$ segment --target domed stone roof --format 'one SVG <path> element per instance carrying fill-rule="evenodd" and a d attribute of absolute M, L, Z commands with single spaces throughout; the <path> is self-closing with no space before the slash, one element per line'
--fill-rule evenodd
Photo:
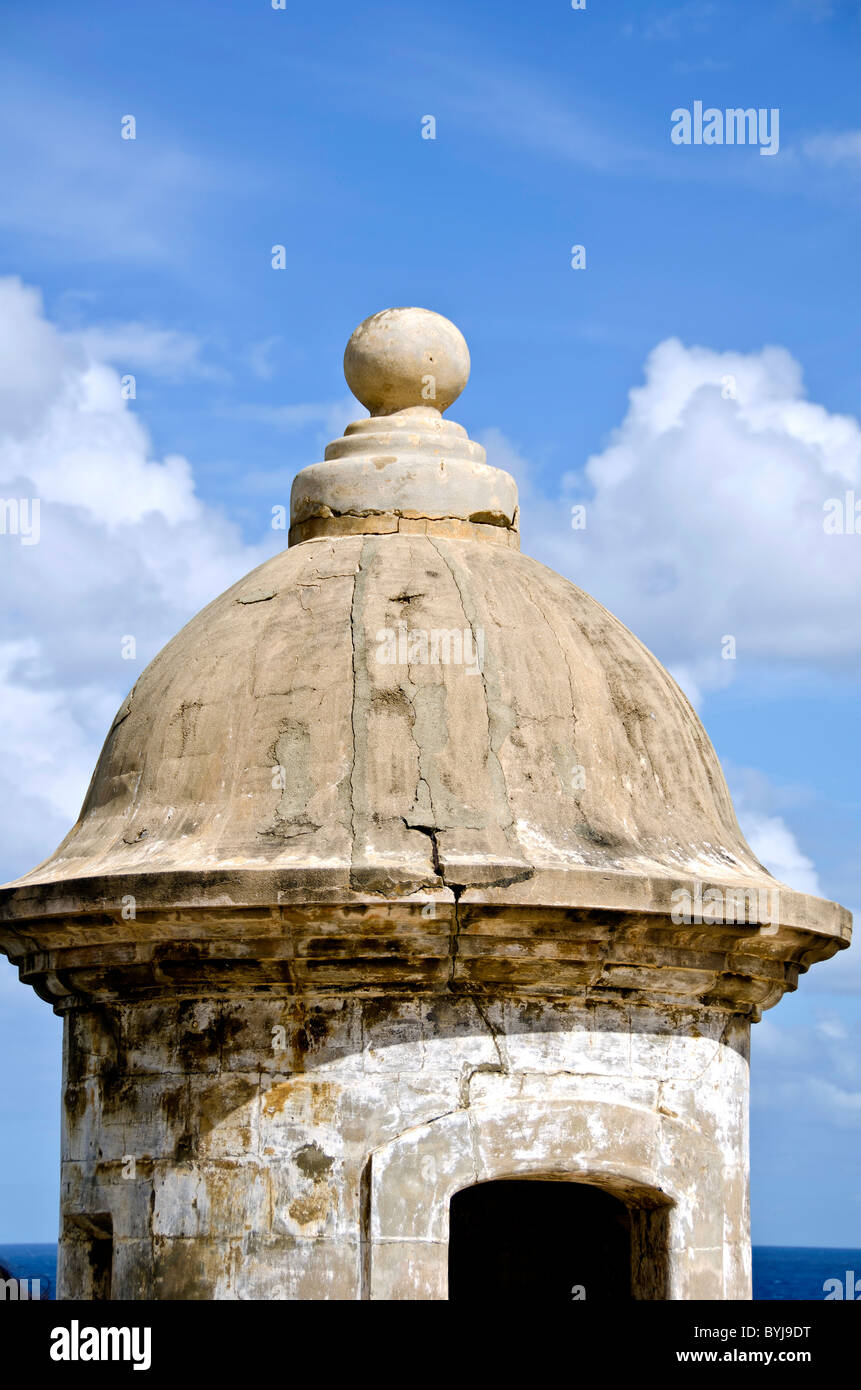
<path fill-rule="evenodd" d="M 756 926 L 759 965 L 785 988 L 790 981 L 777 957 L 803 967 L 848 942 L 850 916 L 839 907 L 778 886 L 753 856 L 740 831 L 718 760 L 694 710 L 656 658 L 594 598 L 519 551 L 516 486 L 509 475 L 487 465 L 483 450 L 434 406 L 437 379 L 443 406 L 455 398 L 469 375 L 469 354 L 454 326 L 425 310 L 393 310 L 361 324 L 345 354 L 348 381 L 378 413 L 356 423 L 294 482 L 289 547 L 205 607 L 144 671 L 112 723 L 78 822 L 52 857 L 1 893 L 0 915 L 17 924 L 102 911 L 114 924 L 124 895 L 133 896 L 139 936 L 164 911 L 268 911 L 311 903 L 351 905 L 372 921 L 374 903 L 481 903 L 484 913 L 513 909 L 539 913 L 562 909 L 577 914 L 631 926 L 631 913 L 669 927 L 680 891 L 750 889 L 759 904 L 743 920 Z M 727 938 L 695 915 L 686 942 Z M 780 912 L 761 912 L 763 896 L 779 890 Z M 640 965 L 654 947 L 640 936 Z"/>
<path fill-rule="evenodd" d="M 205 608 L 147 667 L 115 719 L 77 824 L 55 855 L 23 882 L 145 872 L 196 873 L 218 868 L 282 870 L 377 892 L 406 892 L 446 883 L 465 886 L 524 879 L 537 869 L 659 875 L 760 878 L 764 872 L 741 837 L 717 759 L 694 711 L 666 671 L 623 625 L 585 593 L 524 554 L 480 540 L 421 534 L 310 539 L 271 559 Z"/>

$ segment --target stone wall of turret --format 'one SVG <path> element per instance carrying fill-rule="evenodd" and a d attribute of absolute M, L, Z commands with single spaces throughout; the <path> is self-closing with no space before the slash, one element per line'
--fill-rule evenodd
<path fill-rule="evenodd" d="M 60 1297 L 73 1298 L 446 1298 L 449 1200 L 456 1190 L 491 1178 L 547 1176 L 596 1184 L 619 1197 L 632 1215 L 635 1298 L 741 1298 L 750 1297 L 747 1140 L 748 1022 L 718 1010 L 440 995 L 413 1000 L 248 998 L 164 999 L 71 1011 L 66 1018 Z"/>

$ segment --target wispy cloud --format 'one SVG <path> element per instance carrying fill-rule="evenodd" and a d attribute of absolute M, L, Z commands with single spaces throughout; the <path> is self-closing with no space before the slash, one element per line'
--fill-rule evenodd
<path fill-rule="evenodd" d="M 752 1104 L 755 1110 L 797 1109 L 819 1122 L 842 1128 L 857 1129 L 861 1124 L 861 1067 L 858 1062 L 857 1025 L 849 1029 L 831 1014 L 810 1025 L 793 1026 L 769 1015 L 758 1025 L 753 1037 Z M 816 973 L 829 967 L 830 962 L 816 968 Z"/>
<path fill-rule="evenodd" d="M 639 23 L 629 22 L 622 31 L 628 37 L 636 35 L 652 41 L 674 41 L 708 28 L 717 11 L 717 5 L 710 0 L 687 0 L 687 2 L 658 14 L 649 13 Z"/>
<path fill-rule="evenodd" d="M 796 11 L 817 21 L 822 21 L 834 16 L 835 10 L 835 5 L 832 0 L 791 0 L 792 8 Z"/>
<path fill-rule="evenodd" d="M 194 231 L 210 197 L 256 188 L 256 179 L 245 169 L 229 166 L 209 150 L 185 148 L 172 133 L 139 120 L 136 140 L 121 139 L 121 109 L 108 113 L 76 97 L 57 94 L 53 99 L 8 71 L 0 71 L 3 95 L 0 107 L 3 195 L 0 201 L 0 227 L 26 238 L 28 244 L 71 260 L 131 260 L 137 265 L 180 260 L 194 255 Z"/>
<path fill-rule="evenodd" d="M 811 137 L 803 142 L 802 151 L 806 157 L 830 167 L 845 166 L 861 170 L 861 130 L 852 130 L 843 132 L 825 133 Z"/>
<path fill-rule="evenodd" d="M 252 345 L 247 354 L 247 359 L 253 374 L 262 380 L 271 380 L 275 373 L 275 366 L 271 359 L 273 352 L 284 341 L 280 335 L 274 335 Z"/>
<path fill-rule="evenodd" d="M 633 146 L 629 136 L 618 138 L 607 129 L 605 122 L 553 92 L 545 77 L 507 64 L 488 65 L 481 71 L 453 62 L 448 54 L 436 75 L 447 84 L 445 94 L 447 108 L 455 115 L 468 118 L 477 128 L 510 144 L 595 169 L 624 168 L 643 162 L 649 155 Z"/>
<path fill-rule="evenodd" d="M 249 403 L 223 408 L 222 413 L 231 417 L 270 425 L 283 432 L 295 432 L 317 426 L 326 431 L 328 438 L 340 436 L 346 424 L 368 413 L 350 396 L 345 396 L 337 400 L 283 405 L 277 406 Z"/>
<path fill-rule="evenodd" d="M 726 61 L 706 57 L 695 61 L 679 60 L 673 64 L 673 70 L 682 75 L 688 75 L 701 72 L 714 72 L 729 70 L 730 64 Z"/>
<path fill-rule="evenodd" d="M 204 343 L 196 334 L 139 322 L 95 326 L 73 335 L 75 340 L 82 344 L 93 360 L 107 362 L 119 368 L 146 369 L 150 374 L 170 381 L 195 380 L 226 381 L 231 374 L 222 367 L 203 360 Z"/>

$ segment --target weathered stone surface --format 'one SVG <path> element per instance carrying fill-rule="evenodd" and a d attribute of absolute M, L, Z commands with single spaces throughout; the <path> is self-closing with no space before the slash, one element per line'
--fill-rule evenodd
<path fill-rule="evenodd" d="M 451 321 L 432 311 L 415 307 L 384 310 L 369 317 L 358 326 L 349 339 L 344 356 L 344 374 L 351 390 L 373 415 L 384 416 L 432 402 L 440 413 L 448 408 L 464 389 L 470 374 L 470 355 L 463 335 Z"/>
<path fill-rule="evenodd" d="M 319 1000 L 304 1017 L 290 1000 L 223 1001 L 191 1009 L 181 1001 L 102 1007 L 69 1015 L 66 1037 L 88 1066 L 88 1103 L 66 1108 L 63 1144 L 63 1206 L 71 1251 L 63 1267 L 66 1297 L 84 1296 L 92 1269 L 80 1253 L 88 1220 L 109 1213 L 114 1251 L 112 1297 L 135 1298 L 145 1264 L 147 1284 L 160 1297 L 445 1297 L 449 1200 L 455 1192 L 475 1182 L 530 1175 L 600 1184 L 649 1222 L 660 1212 L 658 1254 L 649 1259 L 650 1278 L 660 1256 L 675 1297 L 743 1297 L 749 1294 L 747 1183 L 747 1025 L 714 1010 L 667 1013 L 618 1004 L 612 1008 L 445 998 L 437 1002 Z"/>
<path fill-rule="evenodd" d="M 628 631 L 586 595 L 524 555 L 483 544 L 398 535 L 310 541 L 281 554 L 213 603 L 172 642 L 139 679 L 122 720 L 111 730 L 78 824 L 51 859 L 3 893 L 3 914 L 40 917 L 91 907 L 120 909 L 131 893 L 140 912 L 178 905 L 187 883 L 194 903 L 238 907 L 324 893 L 356 898 L 458 889 L 500 901 L 647 911 L 666 922 L 674 889 L 699 882 L 725 891 L 746 886 L 777 897 L 780 920 L 823 938 L 817 952 L 827 955 L 847 938 L 848 913 L 782 888 L 760 867 L 741 837 L 717 760 L 696 716 L 668 675 Z M 380 662 L 378 632 L 403 622 L 422 631 L 484 632 L 483 671 L 460 664 L 393 664 Z M 239 604 L 236 596 L 264 581 L 277 595 L 264 603 Z M 583 788 L 571 780 L 575 766 L 583 768 Z"/>
<path fill-rule="evenodd" d="M 515 483 L 441 413 L 467 381 L 469 353 L 454 326 L 423 310 L 393 310 L 365 322 L 350 342 L 347 377 L 375 415 L 355 423 L 295 480 L 289 548 L 212 602 L 155 658 L 116 714 L 77 823 L 52 858 L 0 892 L 0 943 L 28 982 L 65 1017 L 60 1295 L 72 1298 L 446 1299 L 451 1197 L 473 1184 L 540 1179 L 603 1188 L 625 1229 L 632 1294 L 639 1299 L 748 1298 L 750 1291 L 747 1098 L 749 1026 L 815 962 L 849 944 L 849 913 L 775 883 L 744 843 L 715 754 L 689 702 L 652 655 L 591 597 L 519 552 Z"/>

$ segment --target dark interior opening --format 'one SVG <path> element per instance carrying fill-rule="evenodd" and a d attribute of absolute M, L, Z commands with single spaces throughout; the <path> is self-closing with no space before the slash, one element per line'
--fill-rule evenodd
<path fill-rule="evenodd" d="M 111 1300 L 113 1244 L 110 1231 L 105 1234 L 93 1239 L 90 1248 L 90 1255 L 92 1275 L 92 1299 L 97 1300 Z"/>
<path fill-rule="evenodd" d="M 618 1198 L 594 1186 L 566 1181 L 526 1180 L 496 1180 L 464 1189 L 455 1194 L 450 1205 L 449 1300 L 471 1302 L 510 1298 L 555 1301 L 631 1301 L 631 1218 L 627 1207 Z"/>

